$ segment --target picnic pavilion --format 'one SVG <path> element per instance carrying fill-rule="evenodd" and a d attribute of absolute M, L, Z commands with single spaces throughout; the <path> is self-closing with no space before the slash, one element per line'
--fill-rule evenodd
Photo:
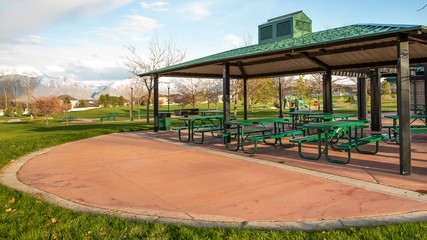
<path fill-rule="evenodd" d="M 371 83 L 371 131 L 381 131 L 381 88 L 380 77 L 385 76 L 396 76 L 399 125 L 399 142 L 400 174 L 405 175 L 411 175 L 410 83 L 411 67 L 425 66 L 422 74 L 425 87 L 427 84 L 427 27 L 420 25 L 370 24 L 357 24 L 316 32 L 311 31 L 311 21 L 303 12 L 299 11 L 269 20 L 265 23 L 258 26 L 258 35 L 259 43 L 251 46 L 234 49 L 149 72 L 139 74 L 140 77 L 150 76 L 154 78 L 154 131 L 158 131 L 159 98 L 158 89 L 159 77 L 178 77 L 223 79 L 223 97 L 224 131 L 228 130 L 226 122 L 230 120 L 230 79 L 242 79 L 244 86 L 244 118 L 247 119 L 247 92 L 246 83 L 252 79 L 267 77 L 274 77 L 314 73 L 323 73 L 323 112 L 332 113 L 332 75 L 348 76 L 357 77 L 358 119 L 367 120 L 367 90 L 366 79 L 369 78 Z M 424 86 L 424 105 L 427 106 L 427 90 Z"/>

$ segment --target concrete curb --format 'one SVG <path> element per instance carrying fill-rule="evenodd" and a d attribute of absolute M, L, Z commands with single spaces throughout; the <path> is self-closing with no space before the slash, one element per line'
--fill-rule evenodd
<path fill-rule="evenodd" d="M 40 150 L 24 156 L 12 162 L 1 170 L 0 175 L 0 183 L 9 187 L 40 197 L 50 203 L 79 212 L 109 215 L 134 220 L 141 221 L 167 223 L 183 225 L 191 227 L 224 227 L 247 228 L 258 228 L 274 230 L 324 230 L 351 227 L 374 226 L 393 223 L 410 222 L 427 221 L 427 211 L 420 211 L 398 214 L 358 218 L 303 221 L 285 221 L 279 222 L 257 221 L 229 222 L 212 222 L 196 220 L 189 220 L 169 218 L 131 213 L 125 211 L 121 209 L 106 209 L 89 206 L 73 202 L 50 193 L 42 191 L 31 186 L 21 183 L 17 177 L 17 173 L 22 166 L 31 159 L 37 156 L 48 152 L 56 148 L 62 147 L 66 144 Z M 373 187 L 369 183 L 358 180 L 355 182 L 348 178 L 313 171 L 255 159 L 234 154 L 221 152 L 183 144 L 149 136 L 145 136 L 135 133 L 126 133 L 166 142 L 182 146 L 212 153 L 244 160 L 298 172 L 321 177 L 351 185 L 399 196 L 404 193 L 409 194 L 408 198 L 420 201 L 427 202 L 426 196 L 419 196 L 407 190 L 396 188 L 388 189 L 391 188 L 386 186 L 380 187 Z"/>

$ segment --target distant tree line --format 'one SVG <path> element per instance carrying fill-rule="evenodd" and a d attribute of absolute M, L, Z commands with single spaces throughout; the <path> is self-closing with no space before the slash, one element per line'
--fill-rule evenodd
<path fill-rule="evenodd" d="M 119 107 L 124 106 L 125 102 L 125 100 L 123 96 L 118 97 L 112 96 L 111 96 L 108 94 L 103 95 L 103 94 L 99 96 L 98 102 L 99 106 L 106 107 Z"/>

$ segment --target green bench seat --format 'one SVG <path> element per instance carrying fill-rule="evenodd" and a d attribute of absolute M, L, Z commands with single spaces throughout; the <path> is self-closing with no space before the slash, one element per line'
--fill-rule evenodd
<path fill-rule="evenodd" d="M 291 136 L 293 138 L 297 135 L 303 134 L 303 131 L 299 130 L 289 130 L 291 131 L 287 131 L 276 133 L 259 135 L 250 137 L 249 136 L 249 140 L 254 141 L 254 147 L 252 151 L 245 150 L 244 148 L 242 149 L 245 153 L 254 154 L 256 153 L 257 149 L 257 144 L 259 140 L 263 140 L 265 144 L 272 145 L 276 145 L 278 139 L 279 141 L 281 146 L 289 148 L 294 146 L 294 143 L 288 144 L 283 144 L 282 142 L 282 138 Z M 274 143 L 267 143 L 265 140 L 268 139 L 275 139 Z"/>
<path fill-rule="evenodd" d="M 222 137 L 222 133 L 220 133 L 216 135 L 214 135 L 214 132 L 221 131 L 223 130 L 222 126 L 217 126 L 213 125 L 208 127 L 195 130 L 194 133 L 201 133 L 201 140 L 196 142 L 193 135 L 193 142 L 198 144 L 202 144 L 204 141 L 204 133 L 210 132 L 211 133 L 213 137 L 220 138 Z M 233 126 L 229 128 L 232 129 L 238 128 L 236 127 L 238 126 Z"/>
<path fill-rule="evenodd" d="M 201 128 L 212 127 L 216 127 L 216 125 L 212 124 L 208 124 L 206 125 L 202 125 L 194 126 L 192 127 L 196 129 Z M 177 130 L 179 131 L 184 130 L 188 130 L 189 128 L 189 126 L 184 126 L 180 127 L 175 127 L 171 129 L 173 130 Z"/>
<path fill-rule="evenodd" d="M 368 154 L 372 155 L 377 153 L 379 149 L 379 141 L 384 139 L 387 138 L 387 135 L 383 134 L 379 135 L 374 135 L 358 139 L 353 140 L 346 142 L 340 143 L 336 146 L 339 146 L 337 147 L 343 149 L 348 152 L 348 157 L 347 161 L 345 161 L 331 160 L 331 162 L 343 164 L 346 164 L 350 162 L 351 158 L 351 149 L 354 148 L 360 153 L 364 154 Z M 368 144 L 374 142 L 376 143 L 376 147 L 375 151 L 371 152 L 372 151 L 363 151 L 358 148 L 360 146 Z"/>
<path fill-rule="evenodd" d="M 300 143 L 309 142 L 317 141 L 318 139 L 318 135 L 316 134 L 312 135 L 310 135 L 298 138 L 292 139 L 291 138 L 290 142 L 295 143 L 302 144 Z M 325 138 L 325 136 L 323 133 L 321 136 L 321 139 Z"/>
<path fill-rule="evenodd" d="M 180 141 L 187 142 L 189 142 L 192 137 L 190 133 L 188 135 L 188 139 L 186 140 L 182 140 L 181 133 L 182 130 L 189 130 L 190 126 L 184 126 L 180 127 L 175 127 L 171 129 L 173 130 L 177 130 L 178 132 L 178 136 Z M 201 125 L 193 126 L 193 129 L 205 128 L 210 127 L 216 127 L 217 125 L 212 124 L 208 124 L 206 125 Z"/>

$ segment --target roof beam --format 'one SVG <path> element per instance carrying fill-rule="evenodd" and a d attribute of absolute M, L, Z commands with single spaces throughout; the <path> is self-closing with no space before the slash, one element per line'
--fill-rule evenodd
<path fill-rule="evenodd" d="M 309 56 L 309 54 L 305 52 L 301 52 L 300 54 L 312 62 L 321 67 L 325 70 L 329 70 L 330 68 L 330 66 L 325 63 L 317 58 L 315 57 L 313 57 Z"/>
<path fill-rule="evenodd" d="M 238 61 L 237 64 L 241 73 L 243 77 L 243 78 L 247 78 L 247 74 L 241 61 Z"/>
<path fill-rule="evenodd" d="M 365 68 L 374 68 L 390 66 L 396 66 L 397 64 L 397 60 L 391 60 L 389 61 L 375 62 L 356 64 L 344 65 L 334 66 L 330 67 L 334 70 L 352 69 Z M 427 63 L 427 58 L 412 58 L 414 59 L 410 59 L 410 64 L 420 64 Z"/>
<path fill-rule="evenodd" d="M 257 74 L 247 76 L 250 78 L 256 78 L 269 77 L 284 76 L 289 75 L 304 74 L 321 72 L 325 72 L 323 68 L 312 68 L 310 69 L 295 70 L 289 71 L 284 71 L 271 73 Z"/>

